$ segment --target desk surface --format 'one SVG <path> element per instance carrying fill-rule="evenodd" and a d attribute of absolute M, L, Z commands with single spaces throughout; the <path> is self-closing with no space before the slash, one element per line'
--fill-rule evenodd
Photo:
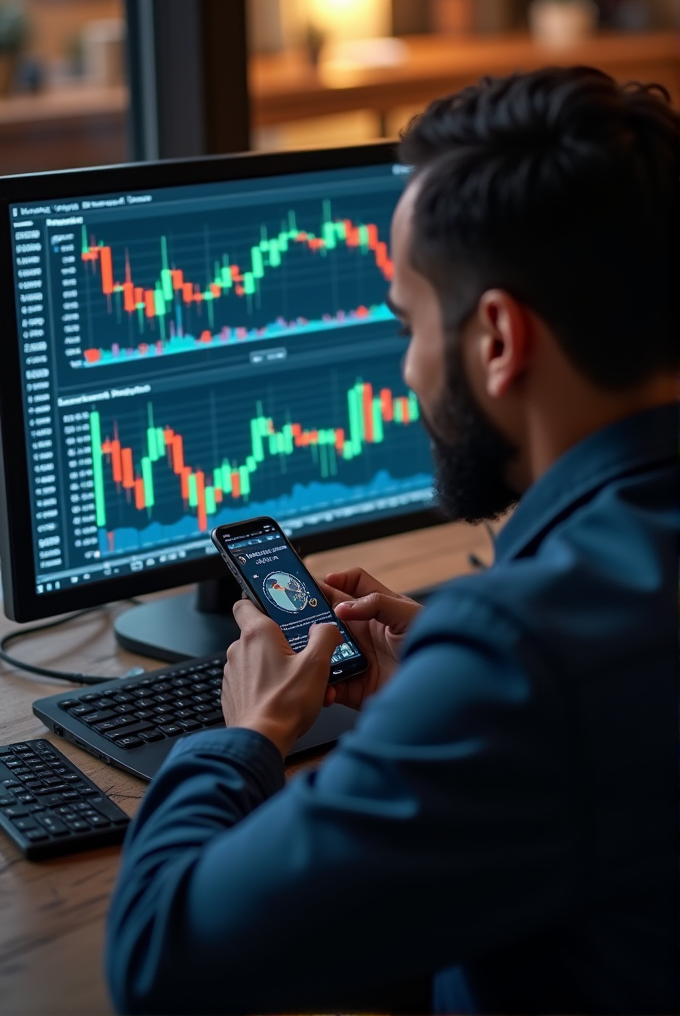
<path fill-rule="evenodd" d="M 111 1012 L 101 969 L 105 914 L 118 867 L 120 848 L 107 848 L 40 863 L 29 863 L 0 832 L 0 1011 L 7 1016 L 95 1016 Z M 395 590 L 418 589 L 470 570 L 467 554 L 473 551 L 486 561 L 493 555 L 486 530 L 462 525 L 448 525 L 308 558 L 310 569 L 317 575 L 359 563 Z M 68 689 L 68 683 L 50 682 L 11 670 L 0 662 L 0 743 L 47 736 L 128 813 L 133 815 L 147 784 L 104 763 L 47 732 L 30 710 L 33 699 Z M 113 606 L 15 646 L 15 654 L 28 661 L 60 669 L 117 676 L 136 664 L 151 669 L 154 664 L 117 648 L 111 628 L 111 615 L 122 607 Z M 0 634 L 20 627 L 1 617 Z M 288 766 L 289 776 L 301 766 Z"/>

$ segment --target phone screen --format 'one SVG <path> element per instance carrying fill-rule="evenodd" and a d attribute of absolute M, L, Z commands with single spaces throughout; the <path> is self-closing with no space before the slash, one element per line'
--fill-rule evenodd
<path fill-rule="evenodd" d="M 340 630 L 344 640 L 335 650 L 331 659 L 331 676 L 336 679 L 360 672 L 366 665 L 365 659 L 342 623 L 335 615 L 313 578 L 274 521 L 267 519 L 254 519 L 251 525 L 245 523 L 219 527 L 214 532 L 214 541 L 227 561 L 231 562 L 265 611 L 279 625 L 292 649 L 299 653 L 307 644 L 310 626 L 314 623 L 334 623 Z"/>

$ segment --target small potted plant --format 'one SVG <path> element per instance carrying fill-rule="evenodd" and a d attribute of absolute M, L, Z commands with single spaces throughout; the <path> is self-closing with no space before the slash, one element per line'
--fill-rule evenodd
<path fill-rule="evenodd" d="M 22 4 L 10 2 L 1 2 L 0 7 L 0 95 L 5 95 L 9 92 L 14 75 L 18 56 L 26 45 L 29 33 L 28 18 Z"/>

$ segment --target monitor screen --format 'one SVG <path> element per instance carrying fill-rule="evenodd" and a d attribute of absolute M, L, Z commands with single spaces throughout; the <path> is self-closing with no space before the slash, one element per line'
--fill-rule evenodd
<path fill-rule="evenodd" d="M 349 542 L 367 525 L 392 520 L 392 530 L 431 504 L 431 458 L 416 399 L 402 381 L 400 363 L 405 347 L 385 300 L 392 272 L 389 244 L 390 220 L 408 173 L 382 145 L 354 160 L 327 153 L 324 161 L 259 157 L 232 159 L 224 179 L 176 181 L 164 183 L 146 167 L 146 183 L 109 169 L 105 188 L 93 193 L 93 171 L 80 193 L 78 173 L 64 174 L 51 193 L 52 174 L 42 177 L 39 196 L 7 201 L 21 402 L 13 443 L 21 434 L 26 472 L 8 476 L 8 433 L 4 434 L 6 495 L 11 509 L 13 484 L 26 479 L 24 533 L 30 534 L 33 568 L 22 578 L 29 600 L 82 589 L 90 602 L 116 598 L 117 579 L 135 578 L 141 591 L 208 574 L 176 569 L 217 555 L 208 535 L 212 527 L 259 515 L 272 515 L 300 546 L 313 535 L 330 545 Z"/>

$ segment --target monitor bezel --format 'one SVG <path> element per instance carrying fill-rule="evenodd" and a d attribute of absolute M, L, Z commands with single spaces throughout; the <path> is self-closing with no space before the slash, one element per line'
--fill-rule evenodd
<path fill-rule="evenodd" d="M 26 436 L 12 250 L 10 206 L 16 204 L 160 187 L 186 186 L 284 174 L 398 163 L 394 141 L 380 141 L 348 147 L 227 155 L 56 171 L 0 178 L 0 305 L 4 307 L 5 332 L 0 347 L 0 558 L 5 612 L 10 619 L 24 622 L 222 577 L 224 567 L 218 555 L 159 566 L 151 571 L 107 578 L 96 582 L 38 594 L 36 589 Z M 443 517 L 433 508 L 353 524 L 350 540 L 347 525 L 293 539 L 294 547 L 302 556 L 442 523 Z"/>

